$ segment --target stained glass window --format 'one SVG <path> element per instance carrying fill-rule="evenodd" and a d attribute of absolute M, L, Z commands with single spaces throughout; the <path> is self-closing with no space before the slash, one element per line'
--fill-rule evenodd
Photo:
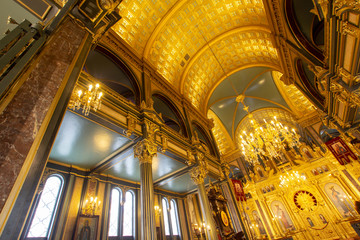
<path fill-rule="evenodd" d="M 118 188 L 114 188 L 111 193 L 111 197 L 109 223 L 109 229 L 108 236 L 118 236 L 119 234 L 119 226 L 120 208 L 121 192 Z"/>
<path fill-rule="evenodd" d="M 63 178 L 58 175 L 51 175 L 46 181 L 42 192 L 38 201 L 36 209 L 33 217 L 31 223 L 29 230 L 27 234 L 27 238 L 40 237 L 44 238 L 48 238 L 52 224 L 61 193 L 62 188 L 63 184 Z"/>
<path fill-rule="evenodd" d="M 170 205 L 170 214 L 172 230 L 172 234 L 175 235 L 179 235 L 178 226 L 179 228 L 178 222 L 178 218 L 176 204 L 174 200 L 171 200 Z"/>
<path fill-rule="evenodd" d="M 164 197 L 162 200 L 162 204 L 164 220 L 165 235 L 170 235 L 169 223 L 168 210 L 169 209 L 168 202 Z"/>
<path fill-rule="evenodd" d="M 132 192 L 131 191 L 127 191 L 125 197 L 124 210 L 123 229 L 123 236 L 133 236 L 134 228 L 134 196 Z"/>

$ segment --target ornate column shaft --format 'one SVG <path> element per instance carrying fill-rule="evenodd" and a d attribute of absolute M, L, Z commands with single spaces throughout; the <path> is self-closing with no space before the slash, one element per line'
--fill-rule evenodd
<path fill-rule="evenodd" d="M 156 231 L 155 225 L 154 202 L 153 178 L 152 175 L 152 158 L 156 155 L 157 151 L 156 144 L 146 139 L 144 139 L 136 144 L 134 148 L 134 153 L 135 157 L 139 159 L 140 169 L 141 185 L 140 189 L 141 207 L 141 235 L 140 239 L 147 240 L 154 240 L 156 239 L 155 235 Z"/>
<path fill-rule="evenodd" d="M 205 188 L 204 181 L 207 172 L 206 165 L 204 161 L 200 161 L 200 164 L 190 170 L 190 175 L 192 179 L 197 186 L 199 197 L 201 208 L 206 226 L 207 226 L 207 236 L 212 240 L 217 240 L 218 238 L 216 228 L 216 226 L 214 222 L 210 208 L 209 200 L 208 199 Z"/>

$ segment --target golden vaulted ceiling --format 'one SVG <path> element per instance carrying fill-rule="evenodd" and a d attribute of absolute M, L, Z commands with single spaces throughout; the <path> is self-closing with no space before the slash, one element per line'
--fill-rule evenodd
<path fill-rule="evenodd" d="M 226 153 L 235 149 L 237 131 L 242 128 L 243 120 L 246 114 L 236 113 L 229 120 L 222 117 L 243 108 L 234 102 L 238 94 L 252 95 L 251 99 L 244 102 L 254 111 L 260 106 L 270 113 L 261 113 L 271 115 L 275 107 L 298 119 L 312 109 L 310 102 L 299 92 L 295 86 L 286 86 L 279 80 L 281 76 L 281 61 L 278 50 L 275 45 L 274 35 L 271 30 L 266 11 L 262 0 L 127 0 L 123 0 L 119 6 L 119 11 L 122 18 L 112 29 L 127 43 L 136 55 L 146 61 L 178 91 L 202 112 L 214 120 L 215 125 L 213 132 L 221 152 Z M 267 91 L 261 88 L 261 80 L 258 75 L 246 82 L 248 86 L 244 87 L 237 86 L 237 82 L 229 80 L 233 90 L 230 96 L 219 92 L 219 88 L 227 89 L 220 84 L 240 72 L 255 67 L 262 67 L 267 69 L 257 69 L 266 75 L 263 79 L 272 79 L 277 88 L 278 98 L 266 97 L 250 91 L 258 83 L 258 91 Z M 222 103 L 220 101 L 233 99 L 232 103 Z M 254 103 L 259 100 L 260 104 Z M 224 111 L 225 107 L 229 110 Z"/>

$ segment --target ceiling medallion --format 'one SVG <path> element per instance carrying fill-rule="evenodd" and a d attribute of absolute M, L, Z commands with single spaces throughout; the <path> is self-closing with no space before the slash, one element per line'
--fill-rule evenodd
<path fill-rule="evenodd" d="M 239 102 L 237 103 L 242 102 L 243 102 L 243 101 L 245 97 L 245 95 L 243 94 L 241 94 L 236 97 L 236 102 Z"/>
<path fill-rule="evenodd" d="M 297 208 L 301 209 L 299 210 L 304 210 L 310 212 L 314 211 L 314 210 L 318 204 L 318 203 L 314 195 L 311 193 L 307 191 L 302 190 L 297 192 L 296 192 L 294 196 L 294 202 Z"/>

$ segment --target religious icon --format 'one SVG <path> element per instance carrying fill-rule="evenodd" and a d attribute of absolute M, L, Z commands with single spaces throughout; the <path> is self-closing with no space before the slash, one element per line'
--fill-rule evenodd
<path fill-rule="evenodd" d="M 253 216 L 256 223 L 259 229 L 260 233 L 260 234 L 264 235 L 266 234 L 266 230 L 265 229 L 262 221 L 257 211 L 253 211 Z"/>
<path fill-rule="evenodd" d="M 307 147 L 304 147 L 302 150 L 304 154 L 305 152 L 305 156 L 309 159 L 312 159 L 313 157 Z"/>
<path fill-rule="evenodd" d="M 348 199 L 347 195 L 339 185 L 335 183 L 329 183 L 325 185 L 325 191 L 331 200 L 332 202 L 343 217 L 347 217 L 351 216 L 351 212 L 354 211 L 354 210 L 351 204 Z"/>
<path fill-rule="evenodd" d="M 294 228 L 292 221 L 289 216 L 284 206 L 281 202 L 276 200 L 271 203 L 271 208 L 274 214 L 276 219 L 278 219 L 279 222 L 283 230 L 284 231 L 286 231 L 288 229 L 293 230 Z"/>
<path fill-rule="evenodd" d="M 328 172 L 329 170 L 327 166 L 325 165 L 323 165 L 322 168 L 324 171 L 324 172 Z"/>
<path fill-rule="evenodd" d="M 325 224 L 327 223 L 327 221 L 323 215 L 321 214 L 319 214 L 319 216 L 322 222 Z"/>
<path fill-rule="evenodd" d="M 315 169 L 310 170 L 312 171 L 313 175 L 319 175 L 319 172 Z"/>
<path fill-rule="evenodd" d="M 332 145 L 333 149 L 335 150 L 338 155 L 340 155 L 346 153 L 347 150 L 344 148 L 340 142 L 336 142 L 336 143 Z"/>
<path fill-rule="evenodd" d="M 308 216 L 307 219 L 307 220 L 310 226 L 310 227 L 314 227 L 314 225 L 312 221 Z"/>
<path fill-rule="evenodd" d="M 78 219 L 77 225 L 76 228 L 76 235 L 75 239 L 78 240 L 95 240 L 97 237 L 97 228 L 99 216 L 90 216 L 80 215 Z"/>

